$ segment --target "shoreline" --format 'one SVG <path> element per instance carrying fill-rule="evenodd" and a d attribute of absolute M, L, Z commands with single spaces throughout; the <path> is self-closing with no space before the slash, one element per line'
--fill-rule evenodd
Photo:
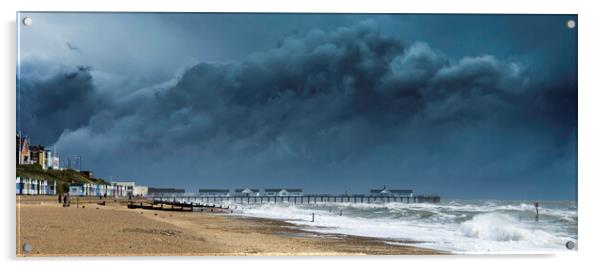
<path fill-rule="evenodd" d="M 89 256 L 242 256 L 251 255 L 274 256 L 288 256 L 307 255 L 312 256 L 335 255 L 436 255 L 449 253 L 432 249 L 386 243 L 396 240 L 308 231 L 303 230 L 301 226 L 284 221 L 257 217 L 214 213 L 160 211 L 137 209 L 129 209 L 125 206 L 126 200 L 107 198 L 105 206 L 97 205 L 98 198 L 80 199 L 80 209 L 76 206 L 73 199 L 70 207 L 63 208 L 59 203 L 56 196 L 39 197 L 17 196 L 17 238 L 16 257 Z M 30 243 L 34 248 L 29 254 L 22 250 L 23 243 Z"/>

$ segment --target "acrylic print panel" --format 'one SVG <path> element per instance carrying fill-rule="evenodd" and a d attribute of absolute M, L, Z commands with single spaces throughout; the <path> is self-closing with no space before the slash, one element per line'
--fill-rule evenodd
<path fill-rule="evenodd" d="M 134 13 L 63 13 L 23 12 L 18 14 L 16 181 L 18 256 L 173 255 L 342 255 L 498 253 L 551 253 L 577 250 L 577 15 L 322 14 Z"/>

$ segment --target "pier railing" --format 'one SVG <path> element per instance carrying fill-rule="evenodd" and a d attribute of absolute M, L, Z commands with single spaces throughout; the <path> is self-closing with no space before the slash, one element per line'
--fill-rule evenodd
<path fill-rule="evenodd" d="M 148 197 L 156 201 L 177 201 L 191 203 L 212 203 L 214 204 L 226 202 L 232 202 L 242 204 L 278 203 L 310 204 L 314 204 L 327 202 L 354 203 L 388 203 L 392 202 L 407 203 L 440 203 L 440 197 L 436 195 L 399 196 L 379 196 L 357 195 L 312 195 L 290 196 L 268 196 L 264 195 L 258 196 L 199 196 L 189 196 L 191 195 L 182 196 L 172 195 L 174 196 L 163 195 L 159 196 Z"/>

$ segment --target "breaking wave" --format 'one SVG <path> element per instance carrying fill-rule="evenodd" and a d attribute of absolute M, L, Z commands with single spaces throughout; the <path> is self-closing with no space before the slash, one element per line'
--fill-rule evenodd
<path fill-rule="evenodd" d="M 391 244 L 406 244 L 460 253 L 493 253 L 505 252 L 530 253 L 566 251 L 565 245 L 568 240 L 577 243 L 577 209 L 575 201 L 558 201 L 540 202 L 539 221 L 535 221 L 535 210 L 531 203 L 524 201 L 451 201 L 438 204 L 428 204 L 386 203 L 382 204 L 338 203 L 297 204 L 287 203 L 241 204 L 230 204 L 242 210 L 240 215 L 283 220 L 296 225 L 302 230 L 324 233 L 335 233 L 382 238 Z M 314 222 L 310 221 L 314 213 Z"/>

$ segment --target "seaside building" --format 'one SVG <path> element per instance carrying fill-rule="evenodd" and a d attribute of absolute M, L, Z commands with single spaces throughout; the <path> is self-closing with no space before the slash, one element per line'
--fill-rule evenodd
<path fill-rule="evenodd" d="M 268 188 L 264 190 L 266 196 L 302 196 L 303 194 L 303 190 L 299 188 Z"/>
<path fill-rule="evenodd" d="M 46 162 L 46 151 L 43 145 L 38 145 L 36 146 L 29 146 L 30 162 L 32 164 L 36 164 L 40 165 L 45 171 L 47 169 Z"/>
<path fill-rule="evenodd" d="M 28 178 L 16 177 L 16 195 L 56 195 L 56 182 L 52 181 L 32 179 Z"/>
<path fill-rule="evenodd" d="M 45 158 L 46 164 L 46 169 L 56 170 L 60 170 L 60 165 L 58 154 L 57 156 L 55 152 L 53 155 L 53 152 L 47 149 Z"/>
<path fill-rule="evenodd" d="M 229 189 L 199 189 L 199 192 L 198 192 L 200 196 L 214 196 L 227 197 L 231 194 L 230 193 Z"/>
<path fill-rule="evenodd" d="M 132 182 L 123 181 L 119 182 L 111 182 L 112 185 L 119 186 L 122 188 L 122 192 L 124 192 L 119 196 L 130 196 L 134 195 L 135 182 Z"/>
<path fill-rule="evenodd" d="M 172 196 L 178 194 L 184 194 L 185 190 L 184 189 L 170 188 L 164 188 L 148 187 L 147 190 L 147 195 L 152 196 Z"/>
<path fill-rule="evenodd" d="M 126 196 L 125 192 L 123 187 L 118 185 L 112 184 L 105 184 L 83 183 L 72 183 L 69 187 L 69 194 L 72 196 L 101 196 L 118 197 L 122 197 Z"/>
<path fill-rule="evenodd" d="M 71 183 L 69 187 L 69 195 L 72 196 L 85 196 L 85 184 L 77 183 Z"/>
<path fill-rule="evenodd" d="M 393 197 L 413 197 L 413 190 L 405 189 L 387 189 L 385 185 L 382 189 L 371 189 L 370 192 L 370 196 L 374 196 Z"/>
<path fill-rule="evenodd" d="M 112 183 L 109 185 L 106 186 L 110 189 L 110 193 L 111 193 L 113 197 L 125 197 L 127 196 L 127 192 L 125 187 L 121 185 L 117 185 L 117 184 Z"/>
<path fill-rule="evenodd" d="M 93 178 L 93 172 L 91 171 L 80 171 L 81 174 L 85 177 L 89 179 Z"/>
<path fill-rule="evenodd" d="M 135 186 L 133 191 L 133 195 L 139 197 L 143 197 L 148 195 L 148 189 L 150 189 L 146 186 Z"/>
<path fill-rule="evenodd" d="M 235 192 L 234 192 L 236 196 L 259 196 L 260 192 L 260 190 L 258 189 L 254 189 L 247 188 L 243 189 L 235 189 Z"/>
<path fill-rule="evenodd" d="M 21 135 L 17 134 L 16 139 L 16 152 L 17 164 L 30 164 L 31 160 L 30 161 L 29 143 L 29 139 L 25 137 L 19 136 Z"/>

